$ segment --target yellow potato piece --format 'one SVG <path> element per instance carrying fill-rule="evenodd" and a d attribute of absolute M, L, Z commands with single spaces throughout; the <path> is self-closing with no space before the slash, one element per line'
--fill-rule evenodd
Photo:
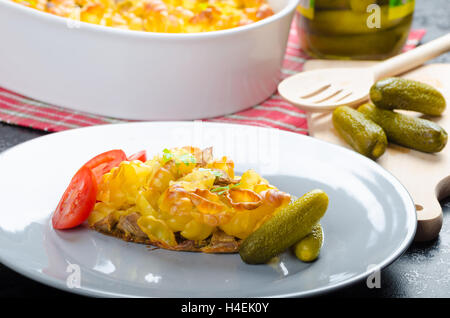
<path fill-rule="evenodd" d="M 115 209 L 102 202 L 98 202 L 95 206 L 93 211 L 90 214 L 88 218 L 88 222 L 89 226 L 92 226 L 99 221 L 105 218 L 106 216 L 115 211 Z"/>
<path fill-rule="evenodd" d="M 204 170 L 194 169 L 192 172 L 183 177 L 176 181 L 176 183 L 181 185 L 185 189 L 189 191 L 195 191 L 195 189 L 210 189 L 213 185 L 216 177 L 211 170 Z"/>
<path fill-rule="evenodd" d="M 185 228 L 181 233 L 182 236 L 188 239 L 193 240 L 197 240 L 195 241 L 206 239 L 212 232 L 214 228 L 205 224 L 200 223 L 194 220 L 193 220 L 186 224 Z"/>
<path fill-rule="evenodd" d="M 152 167 L 141 162 L 137 161 L 130 162 L 124 161 L 117 168 L 113 168 L 110 172 L 104 175 L 100 184 L 98 193 L 97 200 L 107 203 L 111 206 L 119 209 L 123 209 L 135 204 L 136 197 L 141 189 L 147 184 L 149 176 L 151 175 L 153 171 Z"/>
<path fill-rule="evenodd" d="M 170 246 L 175 246 L 177 243 L 173 232 L 163 220 L 157 219 L 151 215 L 147 215 L 139 218 L 137 223 L 140 228 L 151 240 L 155 241 L 162 242 Z"/>

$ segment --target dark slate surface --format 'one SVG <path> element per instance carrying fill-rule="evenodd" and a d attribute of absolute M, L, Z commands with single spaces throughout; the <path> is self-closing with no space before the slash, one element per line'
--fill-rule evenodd
<path fill-rule="evenodd" d="M 439 238 L 431 242 L 425 243 L 415 243 L 395 262 L 381 272 L 381 288 L 368 289 L 364 281 L 355 285 L 330 294 L 327 296 L 352 297 L 450 297 L 450 198 L 442 203 L 444 210 L 444 224 Z M 427 42 L 444 34 L 450 32 L 450 21 L 447 16 L 450 11 L 450 0 L 417 0 L 416 12 L 414 22 L 414 28 L 427 28 L 427 34 L 422 42 Z M 18 274 L 4 266 L 0 264 L 0 296 L 25 297 L 78 297 L 49 287 L 28 279 Z M 17 144 L 45 134 L 44 132 L 3 124 L 0 123 L 0 152 Z M 432 62 L 450 63 L 450 54 L 445 54 Z"/>

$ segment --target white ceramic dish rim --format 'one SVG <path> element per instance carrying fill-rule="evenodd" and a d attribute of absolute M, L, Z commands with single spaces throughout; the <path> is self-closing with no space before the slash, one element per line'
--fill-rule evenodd
<path fill-rule="evenodd" d="M 387 267 L 400 257 L 407 249 L 413 241 L 417 228 L 415 205 L 410 194 L 396 177 L 372 160 L 366 157 L 346 148 L 314 138 L 316 143 L 324 144 L 339 151 L 350 152 L 364 160 L 371 166 L 381 169 L 385 177 L 391 181 L 399 187 L 410 201 L 410 206 L 414 208 L 408 212 L 408 234 L 396 250 L 392 252 L 390 256 L 376 268 L 380 270 Z M 373 273 L 374 269 L 367 269 L 366 271 L 345 281 L 337 283 L 335 285 L 318 288 L 304 292 L 290 293 L 274 296 L 272 297 L 281 298 L 288 298 L 305 296 L 314 296 L 331 292 L 352 285 L 361 281 Z M 0 262 L 14 271 L 26 277 L 41 283 L 67 292 L 67 286 L 61 281 L 46 275 L 45 279 L 38 272 L 27 269 L 19 268 L 15 267 L 14 263 L 6 260 L 0 254 Z M 129 297 L 127 294 L 103 292 L 101 296 L 98 291 L 84 287 L 81 289 L 75 288 L 70 291 L 74 293 L 85 296 L 104 297 Z M 186 124 L 186 121 L 158 121 L 157 124 Z M 15 146 L 5 151 L 0 153 L 1 156 L 17 147 L 36 140 L 33 139 Z M 139 124 L 146 125 L 152 122 L 142 122 L 140 123 L 133 123 L 111 124 L 106 126 L 117 125 L 121 126 L 133 124 L 134 125 Z M 207 124 L 230 126 L 243 126 L 238 124 L 209 123 Z M 94 129 L 99 126 L 90 126 L 92 127 L 77 128 L 76 130 Z M 60 134 L 70 133 L 72 129 L 57 133 Z M 301 138 L 313 138 L 312 137 L 296 134 Z M 283 131 L 279 132 L 283 134 L 292 134 L 294 133 Z M 258 127 L 261 129 L 270 129 L 264 128 Z M 37 137 L 44 138 L 47 136 Z"/>
<path fill-rule="evenodd" d="M 286 0 L 288 1 L 286 6 L 278 12 L 271 16 L 262 20 L 247 25 L 229 29 L 216 31 L 193 33 L 165 33 L 141 31 L 125 30 L 117 28 L 98 25 L 84 22 L 80 22 L 80 26 L 84 29 L 94 32 L 102 32 L 113 35 L 139 38 L 177 40 L 204 39 L 215 38 L 219 36 L 225 36 L 248 31 L 269 24 L 286 16 L 296 8 L 299 0 Z M 66 23 L 68 19 L 55 15 L 24 6 L 9 0 L 0 0 L 0 3 L 15 9 L 20 10 L 30 16 L 39 17 L 48 21 L 51 22 L 61 23 L 62 22 Z"/>

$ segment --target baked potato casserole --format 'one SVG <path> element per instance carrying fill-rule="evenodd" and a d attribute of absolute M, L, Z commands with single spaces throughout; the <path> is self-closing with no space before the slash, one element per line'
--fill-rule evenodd
<path fill-rule="evenodd" d="M 204 32 L 228 29 L 256 22 L 274 14 L 272 8 L 268 5 L 266 0 L 11 0 L 17 3 L 42 11 L 77 21 L 124 29 L 153 32 L 178 33 L 189 33 Z"/>
<path fill-rule="evenodd" d="M 162 153 L 147 161 L 145 151 L 128 157 L 120 150 L 113 150 L 95 157 L 88 162 L 77 172 L 55 211 L 52 221 L 55 229 L 73 228 L 87 220 L 92 229 L 129 241 L 148 244 L 172 250 L 197 251 L 212 253 L 229 253 L 238 251 L 240 243 L 276 213 L 291 203 L 291 196 L 272 185 L 253 170 L 247 170 L 240 177 L 235 174 L 233 161 L 226 157 L 214 159 L 211 148 L 201 150 L 195 147 L 188 146 L 183 148 L 164 149 Z"/>

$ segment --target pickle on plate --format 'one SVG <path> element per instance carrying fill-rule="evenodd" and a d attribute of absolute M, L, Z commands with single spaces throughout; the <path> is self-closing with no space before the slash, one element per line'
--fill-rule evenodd
<path fill-rule="evenodd" d="M 406 115 L 388 110 L 381 109 L 372 104 L 368 103 L 359 107 L 358 111 L 382 127 L 390 141 L 397 144 L 420 151 L 428 153 L 433 153 L 441 151 L 446 145 L 448 137 L 447 132 L 439 125 L 431 121 Z"/>
<path fill-rule="evenodd" d="M 239 250 L 239 254 L 244 262 L 250 264 L 262 264 L 267 262 L 293 245 L 309 234 L 325 213 L 327 209 L 329 200 L 327 195 L 324 191 L 316 189 L 307 193 L 278 212 L 270 219 L 264 223 L 254 232 L 247 237 L 242 243 Z"/>
<path fill-rule="evenodd" d="M 446 103 L 445 99 L 441 93 L 430 85 L 416 81 L 402 78 L 390 77 L 377 82 L 370 88 L 370 96 L 371 100 L 377 107 L 390 110 L 397 109 L 411 110 L 414 111 L 429 115 L 438 116 L 442 114 L 446 107 Z"/>
<path fill-rule="evenodd" d="M 320 224 L 316 224 L 313 228 L 310 234 L 309 234 L 293 246 L 293 250 L 295 254 L 298 259 L 304 262 L 311 262 L 317 259 L 320 253 L 321 248 L 323 243 L 323 230 Z"/>
<path fill-rule="evenodd" d="M 385 133 L 380 126 L 356 110 L 347 106 L 340 106 L 334 110 L 332 117 L 332 121 L 335 128 L 344 140 L 355 150 L 365 156 L 375 160 L 381 156 L 385 152 L 387 145 L 387 138 Z"/>

